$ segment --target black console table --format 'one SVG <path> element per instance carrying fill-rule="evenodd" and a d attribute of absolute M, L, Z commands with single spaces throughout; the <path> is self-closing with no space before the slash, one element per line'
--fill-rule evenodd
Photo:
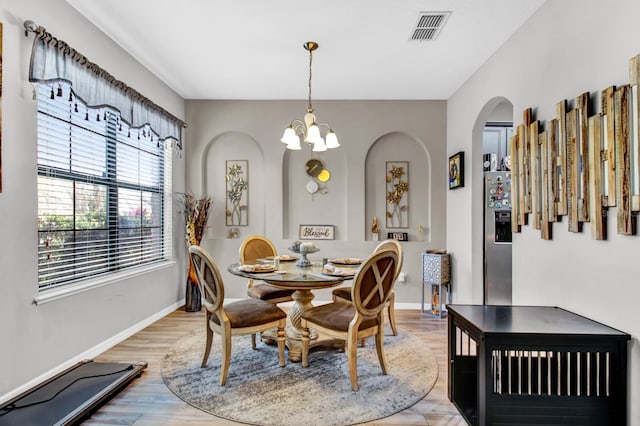
<path fill-rule="evenodd" d="M 469 424 L 476 425 L 519 425 L 526 424 L 549 425 L 573 424 L 590 425 L 625 425 L 627 420 L 627 345 L 630 335 L 558 307 L 461 305 L 448 305 L 448 347 L 449 369 L 448 396 Z"/>

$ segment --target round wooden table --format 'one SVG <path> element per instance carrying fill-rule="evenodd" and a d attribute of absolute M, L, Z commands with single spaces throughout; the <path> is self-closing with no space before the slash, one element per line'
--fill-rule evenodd
<path fill-rule="evenodd" d="M 352 280 L 354 275 L 342 276 L 333 276 L 322 273 L 322 264 L 313 262 L 310 267 L 299 267 L 293 262 L 281 262 L 278 272 L 258 273 L 239 270 L 241 263 L 234 263 L 228 267 L 228 271 L 234 275 L 257 280 L 261 280 L 269 285 L 280 288 L 296 290 L 292 296 L 294 303 L 288 315 L 289 323 L 286 332 L 286 345 L 288 349 L 288 357 L 290 361 L 297 362 L 301 361 L 301 338 L 302 334 L 301 319 L 302 313 L 313 306 L 311 302 L 315 296 L 312 290 L 329 288 L 337 286 L 346 280 Z M 310 336 L 311 340 L 310 347 L 329 344 L 332 340 L 321 339 L 315 330 L 310 330 Z"/>

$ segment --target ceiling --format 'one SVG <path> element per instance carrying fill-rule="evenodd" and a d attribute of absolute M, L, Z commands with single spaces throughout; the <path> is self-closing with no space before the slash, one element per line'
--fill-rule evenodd
<path fill-rule="evenodd" d="M 68 0 L 66 1 L 185 99 L 307 99 L 309 53 L 302 47 L 306 41 L 316 41 L 320 48 L 313 53 L 312 99 L 448 99 L 546 0 L 321 0 L 314 2 L 295 0 L 115 0 L 104 1 Z M 410 41 L 421 12 L 452 12 L 435 41 Z"/>

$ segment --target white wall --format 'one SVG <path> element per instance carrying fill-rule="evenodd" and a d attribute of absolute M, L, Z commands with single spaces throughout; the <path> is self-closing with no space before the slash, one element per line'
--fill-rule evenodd
<path fill-rule="evenodd" d="M 184 117 L 184 101 L 72 9 L 63 1 L 33 0 L 3 0 L 0 4 L 0 20 L 3 24 L 2 137 L 2 169 L 3 189 L 0 199 L 0 399 L 30 381 L 150 317 L 184 298 L 184 262 L 174 262 L 163 268 L 63 299 L 36 306 L 32 302 L 38 291 L 37 266 L 36 101 L 32 100 L 33 87 L 28 81 L 28 70 L 33 34 L 25 37 L 23 25 L 24 20 L 32 20 L 72 46 L 115 76 L 179 117 Z M 184 160 L 174 159 L 174 189 L 179 192 L 184 186 Z M 183 245 L 179 226 L 174 242 L 176 249 Z"/>
<path fill-rule="evenodd" d="M 448 193 L 447 246 L 456 259 L 454 274 L 454 301 L 461 303 L 482 303 L 482 272 L 481 139 L 480 128 L 500 97 L 508 99 L 514 106 L 514 126 L 522 121 L 522 111 L 531 106 L 536 118 L 545 122 L 555 117 L 555 103 L 563 99 L 572 99 L 586 91 L 592 92 L 593 105 L 599 106 L 599 92 L 607 86 L 628 84 L 628 60 L 640 52 L 640 2 L 628 0 L 599 1 L 595 0 L 549 0 L 540 9 L 492 58 L 465 83 L 448 102 L 447 141 L 449 155 L 463 149 L 470 158 L 466 172 L 473 182 L 469 187 Z M 550 305 L 563 307 L 629 333 L 633 336 L 629 346 L 629 418 L 631 424 L 640 424 L 640 350 L 637 337 L 640 333 L 640 318 L 638 311 L 640 264 L 638 260 L 640 236 L 621 237 L 616 234 L 615 209 L 609 209 L 608 241 L 596 241 L 591 238 L 589 225 L 585 224 L 582 233 L 572 234 L 567 231 L 567 219 L 553 225 L 553 240 L 544 242 L 530 226 L 523 227 L 521 234 L 514 234 L 513 253 L 513 303 L 521 305 Z"/>
<path fill-rule="evenodd" d="M 279 140 L 285 127 L 295 118 L 301 118 L 305 111 L 305 101 L 186 101 L 187 117 L 190 129 L 187 145 L 187 188 L 195 194 L 201 194 L 204 187 L 213 199 L 209 229 L 202 244 L 214 256 L 224 275 L 227 297 L 244 297 L 246 282 L 228 273 L 225 266 L 238 260 L 238 248 L 243 238 L 252 234 L 263 234 L 273 241 L 279 252 L 286 252 L 292 241 L 298 239 L 298 224 L 336 225 L 336 241 L 315 241 L 321 251 L 311 256 L 314 261 L 323 257 L 367 256 L 378 243 L 370 240 L 369 228 L 373 217 L 366 209 L 366 199 L 372 197 L 377 189 L 374 185 L 365 185 L 369 149 L 382 138 L 390 141 L 388 148 L 371 157 L 373 167 L 383 179 L 386 172 L 383 151 L 388 161 L 409 161 L 410 179 L 409 184 L 410 228 L 396 230 L 410 233 L 410 241 L 404 243 L 406 283 L 396 285 L 396 303 L 420 303 L 421 281 L 421 253 L 428 248 L 445 248 L 445 211 L 447 164 L 445 150 L 446 102 L 440 101 L 314 101 L 315 113 L 319 121 L 330 123 L 335 130 L 342 146 L 319 155 L 333 176 L 325 185 L 329 193 L 309 195 L 305 190 L 305 184 L 310 178 L 304 174 L 305 164 L 311 154 L 307 146 L 302 151 L 288 152 Z M 263 194 L 250 193 L 249 205 L 250 211 L 258 210 L 259 218 L 253 215 L 248 227 L 240 227 L 239 239 L 226 239 L 228 229 L 224 224 L 224 160 L 249 159 L 251 167 L 249 189 L 257 185 Z M 381 239 L 386 237 L 384 205 L 377 202 L 370 207 L 376 212 L 381 230 Z M 417 228 L 419 224 L 428 229 L 424 242 L 417 242 Z M 330 294 L 319 292 L 317 300 L 330 300 Z M 255 141 L 258 148 L 248 148 L 247 140 Z M 232 148 L 216 147 L 225 140 Z M 230 135 L 235 135 L 237 143 L 230 139 Z M 376 193 L 378 201 L 385 195 Z"/>

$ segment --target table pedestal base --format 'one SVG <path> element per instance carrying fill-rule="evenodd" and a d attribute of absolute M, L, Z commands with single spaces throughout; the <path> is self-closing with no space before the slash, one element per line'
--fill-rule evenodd
<path fill-rule="evenodd" d="M 286 331 L 286 339 L 285 343 L 288 350 L 288 359 L 292 362 L 300 362 L 302 353 L 302 336 L 301 317 L 303 312 L 313 306 L 311 302 L 315 297 L 311 290 L 296 290 L 292 296 L 295 302 L 289 313 L 289 325 Z M 316 330 L 310 328 L 310 341 L 309 348 L 317 346 L 328 346 L 342 348 L 344 344 L 339 340 L 327 338 L 318 334 Z M 272 329 L 264 332 L 261 336 L 262 340 L 270 344 L 276 342 L 277 329 Z"/>

